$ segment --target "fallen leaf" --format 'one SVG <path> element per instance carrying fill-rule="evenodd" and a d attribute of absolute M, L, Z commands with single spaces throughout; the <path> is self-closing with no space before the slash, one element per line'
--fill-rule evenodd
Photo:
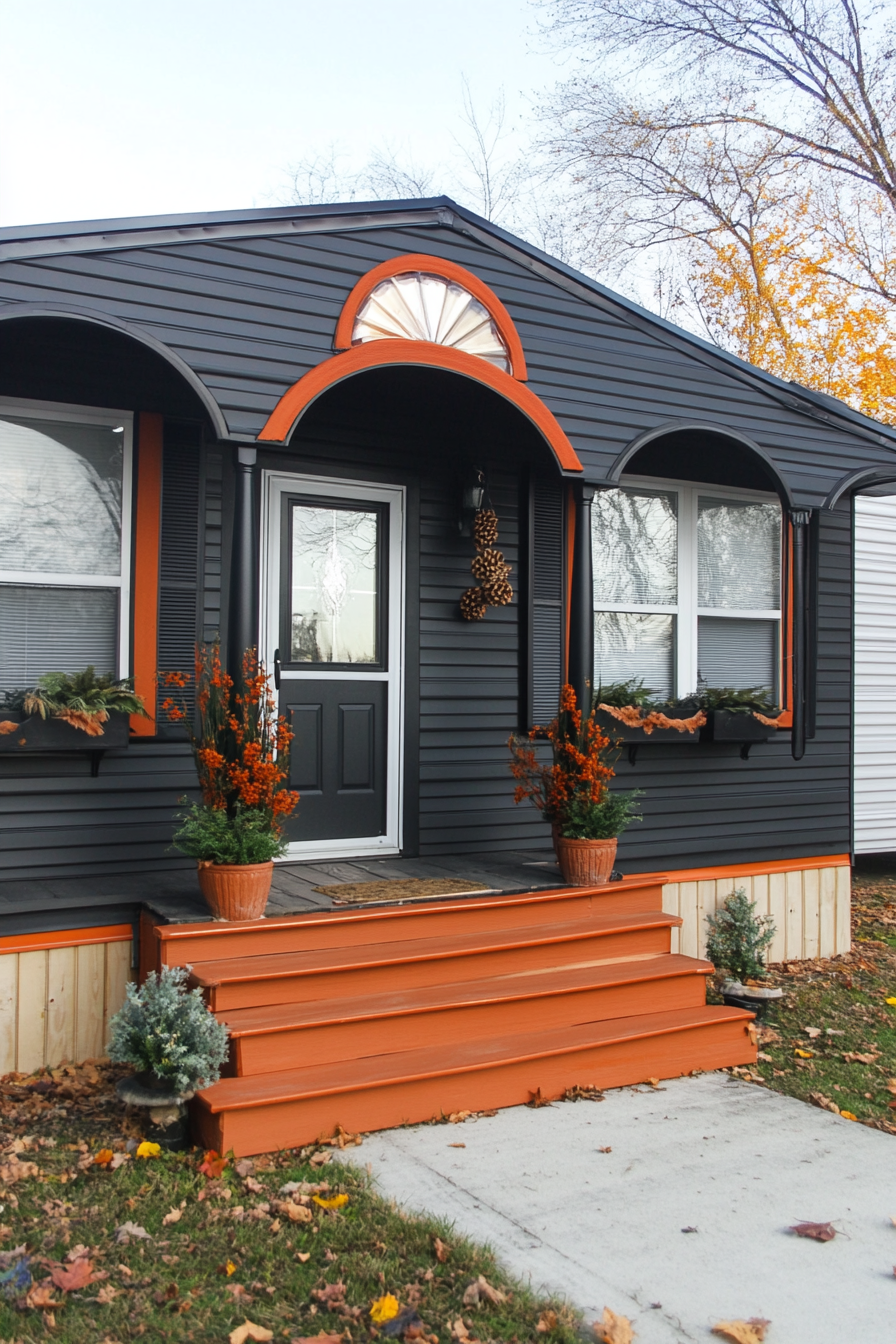
<path fill-rule="evenodd" d="M 681 1228 L 682 1233 L 689 1234 L 698 1233 L 698 1228 L 694 1226 L 688 1226 Z"/>
<path fill-rule="evenodd" d="M 334 1283 L 326 1283 L 322 1289 L 314 1290 L 311 1295 L 328 1309 L 337 1309 L 345 1304 L 345 1298 L 346 1286 L 341 1280 Z M 396 1302 L 396 1313 L 391 1314 L 397 1314 L 398 1302 L 393 1297 L 391 1300 Z M 385 1302 L 387 1298 L 380 1298 L 378 1302 Z M 391 1317 L 383 1317 L 384 1320 Z"/>
<path fill-rule="evenodd" d="M 630 1320 L 623 1316 L 615 1314 L 609 1307 L 605 1306 L 601 1322 L 595 1322 L 593 1327 L 598 1340 L 605 1344 L 632 1344 L 634 1333 Z"/>
<path fill-rule="evenodd" d="M 435 1256 L 438 1262 L 443 1264 L 447 1262 L 451 1253 L 451 1247 L 440 1239 L 437 1235 L 433 1239 L 433 1248 Z"/>
<path fill-rule="evenodd" d="M 808 1059 L 813 1057 L 813 1052 L 803 1050 L 799 1048 L 794 1048 L 794 1054 L 801 1059 Z"/>
<path fill-rule="evenodd" d="M 173 1208 L 164 1216 L 162 1220 L 163 1225 L 169 1225 L 174 1224 L 180 1221 L 183 1215 L 183 1210 L 179 1208 Z"/>
<path fill-rule="evenodd" d="M 250 1175 L 245 1177 L 243 1182 L 245 1189 L 251 1193 L 260 1194 L 264 1192 L 264 1188 L 263 1184 Z"/>
<path fill-rule="evenodd" d="M 896 1006 L 896 997 L 888 997 L 885 1001 L 888 1005 L 892 1006 Z"/>
<path fill-rule="evenodd" d="M 853 1122 L 857 1122 L 858 1117 L 853 1113 L 846 1109 L 844 1109 L 839 1112 L 841 1117 Z"/>
<path fill-rule="evenodd" d="M 547 1308 L 541 1313 L 535 1329 L 540 1333 L 546 1333 L 555 1328 L 558 1323 L 558 1318 L 556 1312 Z"/>
<path fill-rule="evenodd" d="M 896 1078 L 892 1078 L 887 1080 L 886 1085 L 886 1089 L 892 1094 L 896 1095 Z"/>
<path fill-rule="evenodd" d="M 810 1039 L 814 1039 L 821 1035 L 821 1029 L 814 1027 L 805 1027 L 804 1032 Z"/>
<path fill-rule="evenodd" d="M 821 1108 L 839 1115 L 840 1109 L 836 1102 L 830 1099 L 820 1092 L 810 1092 L 807 1097 L 811 1103 Z"/>
<path fill-rule="evenodd" d="M 25 1300 L 28 1307 L 41 1310 L 50 1310 L 61 1305 L 59 1301 L 53 1300 L 52 1289 L 49 1285 L 34 1285 L 29 1291 Z"/>
<path fill-rule="evenodd" d="M 539 1108 L 551 1106 L 552 1104 L 550 1100 L 543 1096 L 540 1086 L 533 1092 L 530 1091 L 530 1100 L 525 1104 L 531 1108 Z"/>
<path fill-rule="evenodd" d="M 250 1305 L 254 1300 L 253 1296 L 249 1293 L 243 1285 L 238 1284 L 229 1284 L 225 1286 L 225 1291 L 231 1294 L 235 1304 L 242 1304 L 244 1307 Z"/>
<path fill-rule="evenodd" d="M 332 1159 L 333 1155 L 332 1151 L 319 1151 L 311 1156 L 309 1164 L 313 1167 L 319 1167 L 328 1164 Z"/>
<path fill-rule="evenodd" d="M 102 1148 L 93 1159 L 93 1165 L 97 1165 L 102 1167 L 106 1167 L 112 1162 L 115 1155 L 112 1149 Z"/>
<path fill-rule="evenodd" d="M 339 1209 L 349 1202 L 349 1197 L 346 1193 L 341 1193 L 331 1197 L 323 1198 L 318 1195 L 312 1196 L 313 1202 L 322 1208 L 327 1209 Z"/>
<path fill-rule="evenodd" d="M 761 1318 L 752 1318 L 748 1321 L 736 1320 L 719 1322 L 711 1328 L 713 1333 L 731 1342 L 729 1344 L 761 1344 L 765 1340 L 767 1328 L 770 1322 Z"/>
<path fill-rule="evenodd" d="M 463 1123 L 466 1119 L 471 1117 L 474 1113 L 469 1110 L 461 1110 L 450 1114 L 449 1113 L 448 1119 L 452 1124 Z"/>
<path fill-rule="evenodd" d="M 757 1051 L 757 1059 L 766 1062 L 773 1062 L 773 1058 L 774 1057 L 763 1051 Z"/>
<path fill-rule="evenodd" d="M 12 1157 L 10 1161 L 0 1164 L 0 1183 L 7 1186 L 19 1180 L 39 1175 L 39 1169 L 36 1163 L 28 1161 L 19 1161 L 17 1157 Z"/>
<path fill-rule="evenodd" d="M 843 1058 L 845 1062 L 849 1063 L 858 1062 L 864 1064 L 873 1064 L 879 1056 L 879 1052 L 872 1052 L 862 1053 L 852 1052 L 844 1053 Z"/>
<path fill-rule="evenodd" d="M 802 1222 L 787 1229 L 798 1236 L 822 1242 L 829 1242 L 837 1235 L 832 1223 L 808 1222 Z"/>
<path fill-rule="evenodd" d="M 649 1085 L 655 1088 L 659 1086 L 659 1077 L 651 1077 L 646 1080 Z"/>
<path fill-rule="evenodd" d="M 265 1327 L 256 1324 L 246 1319 L 243 1324 L 229 1333 L 230 1344 L 245 1344 L 249 1340 L 258 1342 L 269 1341 L 273 1339 L 273 1332 Z"/>
<path fill-rule="evenodd" d="M 116 1228 L 114 1238 L 116 1243 L 121 1244 L 126 1244 L 131 1237 L 139 1239 L 152 1240 L 151 1236 L 146 1231 L 143 1227 L 131 1221 L 127 1221 Z"/>
<path fill-rule="evenodd" d="M 295 1258 L 301 1263 L 307 1263 L 310 1259 L 310 1252 L 297 1252 Z"/>
<path fill-rule="evenodd" d="M 219 1155 L 215 1150 L 209 1150 L 205 1152 L 203 1161 L 198 1168 L 199 1172 L 211 1180 L 220 1178 L 228 1164 L 228 1159 Z"/>
<path fill-rule="evenodd" d="M 112 1158 L 109 1165 L 109 1169 L 113 1172 L 130 1160 L 131 1156 L 129 1153 L 123 1152 L 125 1153 L 116 1153 Z"/>
<path fill-rule="evenodd" d="M 612 1146 L 605 1146 L 603 1147 L 599 1147 L 597 1151 L 601 1153 L 606 1154 L 612 1152 Z"/>
<path fill-rule="evenodd" d="M 253 1160 L 249 1159 L 240 1159 L 235 1165 L 236 1174 L 241 1178 L 246 1178 L 252 1176 L 255 1170 L 255 1164 Z"/>
<path fill-rule="evenodd" d="M 87 1286 L 96 1278 L 100 1277 L 105 1278 L 105 1274 L 98 1276 L 93 1273 L 91 1262 L 85 1257 L 81 1257 L 73 1262 L 70 1266 L 61 1265 L 53 1266 L 50 1271 L 52 1280 L 57 1288 L 67 1291 L 77 1291 Z"/>
<path fill-rule="evenodd" d="M 109 1305 L 119 1294 L 119 1290 L 111 1285 L 104 1285 L 98 1292 L 95 1301 L 101 1305 Z"/>
<path fill-rule="evenodd" d="M 465 1149 L 466 1146 L 464 1142 L 450 1143 L 448 1146 L 457 1149 Z"/>
<path fill-rule="evenodd" d="M 307 1223 L 313 1221 L 313 1215 L 311 1209 L 304 1205 L 289 1201 L 276 1203 L 276 1212 L 283 1216 L 287 1217 L 290 1222 L 298 1222 Z"/>
<path fill-rule="evenodd" d="M 480 1275 L 469 1284 L 463 1296 L 463 1304 L 469 1306 L 477 1305 L 483 1298 L 494 1305 L 500 1304 L 507 1301 L 506 1294 L 489 1283 L 484 1276 Z"/>
<path fill-rule="evenodd" d="M 294 1337 L 290 1344 L 341 1344 L 344 1335 L 336 1333 L 327 1333 L 322 1331 L 318 1335 L 309 1337 Z"/>
<path fill-rule="evenodd" d="M 373 1324 L 381 1325 L 397 1316 L 401 1306 L 393 1294 L 385 1294 L 372 1303 L 369 1314 Z"/>
<path fill-rule="evenodd" d="M 160 1156 L 162 1150 L 159 1144 L 147 1141 L 143 1141 L 138 1146 L 136 1150 L 136 1158 L 149 1159 Z"/>
<path fill-rule="evenodd" d="M 232 1260 L 228 1259 L 224 1264 L 219 1267 L 219 1273 L 224 1276 L 229 1277 L 236 1272 L 237 1266 Z"/>

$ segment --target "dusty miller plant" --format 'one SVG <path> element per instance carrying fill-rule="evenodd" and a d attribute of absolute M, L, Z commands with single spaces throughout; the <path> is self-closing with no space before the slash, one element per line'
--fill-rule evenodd
<path fill-rule="evenodd" d="M 706 917 L 709 930 L 707 941 L 707 955 L 717 969 L 723 969 L 738 981 L 764 977 L 766 973 L 764 954 L 775 936 L 776 928 L 770 916 L 758 916 L 755 912 L 755 902 L 748 898 L 744 888 L 737 888 L 716 912 Z"/>
<path fill-rule="evenodd" d="M 113 1062 L 132 1064 L 138 1072 L 150 1071 L 174 1093 L 186 1094 L 216 1082 L 228 1053 L 228 1033 L 226 1027 L 217 1021 L 204 1002 L 199 988 L 186 989 L 187 969 L 166 967 L 158 974 L 152 971 L 141 987 L 128 983 L 126 1002 L 110 1022 L 111 1036 L 109 1055 Z"/>

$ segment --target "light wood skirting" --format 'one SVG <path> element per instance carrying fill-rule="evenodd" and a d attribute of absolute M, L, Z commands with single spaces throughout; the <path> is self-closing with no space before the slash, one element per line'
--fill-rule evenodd
<path fill-rule="evenodd" d="M 695 957 L 706 956 L 706 916 L 714 912 L 735 889 L 743 888 L 756 905 L 756 914 L 772 916 L 777 932 L 767 955 L 770 962 L 832 956 L 850 950 L 850 915 L 851 875 L 849 866 L 843 863 L 825 867 L 816 866 L 763 873 L 744 873 L 668 882 L 663 891 L 664 912 L 680 916 L 683 923 L 672 935 L 672 951 Z"/>
<path fill-rule="evenodd" d="M 125 985 L 131 977 L 132 942 L 130 938 L 113 941 L 90 942 L 0 954 L 0 1074 L 16 1071 L 29 1073 L 44 1065 L 54 1067 L 65 1060 L 78 1062 L 106 1054 L 109 1020 L 125 1001 Z"/>

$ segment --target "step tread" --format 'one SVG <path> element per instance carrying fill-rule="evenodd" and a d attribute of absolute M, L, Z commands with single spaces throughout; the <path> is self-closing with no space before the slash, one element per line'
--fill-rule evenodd
<path fill-rule="evenodd" d="M 659 910 L 655 912 L 601 917 L 552 925 L 531 925 L 479 933 L 447 934 L 392 943 L 317 949 L 306 952 L 269 953 L 198 962 L 192 965 L 192 977 L 195 983 L 205 988 L 294 976 L 459 957 L 473 953 L 530 946 L 568 943 L 583 939 L 643 929 L 681 926 L 682 919 Z"/>
<path fill-rule="evenodd" d="M 397 1084 L 415 1080 L 486 1069 L 499 1064 L 571 1053 L 585 1048 L 670 1034 L 696 1027 L 751 1020 L 755 1015 L 740 1009 L 709 1005 L 702 1007 L 675 1010 L 500 1037 L 458 1041 L 450 1051 L 439 1045 L 365 1057 L 353 1061 L 284 1070 L 242 1078 L 225 1078 L 196 1095 L 200 1103 L 213 1114 Z"/>
<path fill-rule="evenodd" d="M 437 898 L 424 902 L 417 900 L 393 905 L 306 912 L 251 921 L 189 923 L 162 925 L 155 930 L 161 942 L 174 942 L 203 936 L 213 941 L 238 933 L 256 931 L 266 934 L 297 927 L 371 924 L 388 926 L 408 916 L 461 908 L 466 911 L 527 906 L 538 908 L 575 896 L 610 894 L 660 887 L 668 880 L 663 874 L 651 874 L 646 879 L 636 875 L 611 883 L 582 888 L 563 887 L 513 894 L 456 896 Z"/>
<path fill-rule="evenodd" d="M 709 962 L 671 953 L 645 959 L 571 966 L 399 990 L 364 996 L 221 1010 L 215 1016 L 227 1025 L 233 1038 L 245 1038 L 310 1027 L 348 1023 L 485 1004 L 553 996 L 594 988 L 637 982 L 642 984 L 678 976 L 707 975 L 714 969 Z"/>

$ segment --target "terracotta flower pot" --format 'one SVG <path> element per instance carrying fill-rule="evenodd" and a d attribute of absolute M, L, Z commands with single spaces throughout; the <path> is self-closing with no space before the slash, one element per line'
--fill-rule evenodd
<path fill-rule="evenodd" d="M 564 882 L 573 887 L 585 887 L 607 883 L 612 872 L 618 844 L 617 838 L 602 840 L 572 839 L 556 834 L 555 847 Z"/>
<path fill-rule="evenodd" d="M 259 919 L 263 916 L 271 886 L 274 865 L 272 860 L 265 863 L 238 865 L 200 863 L 198 867 L 199 886 L 205 899 L 217 919 L 231 921 Z"/>

